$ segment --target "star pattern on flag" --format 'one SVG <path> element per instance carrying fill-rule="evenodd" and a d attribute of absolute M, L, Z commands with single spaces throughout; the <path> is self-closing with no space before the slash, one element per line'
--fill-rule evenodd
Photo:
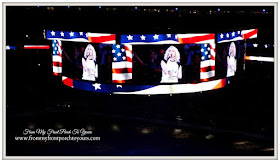
<path fill-rule="evenodd" d="M 255 47 L 257 47 L 259 45 L 256 43 L 252 45 Z"/>
<path fill-rule="evenodd" d="M 51 33 L 52 36 L 55 36 L 55 32 L 53 30 Z"/>
<path fill-rule="evenodd" d="M 64 33 L 62 32 L 59 34 L 63 37 L 64 37 Z"/>
<path fill-rule="evenodd" d="M 145 40 L 146 38 L 146 36 L 142 35 L 141 36 L 141 40 Z"/>
<path fill-rule="evenodd" d="M 74 36 L 74 32 L 71 31 L 69 34 L 71 38 L 72 37 Z"/>
<path fill-rule="evenodd" d="M 79 32 L 80 36 L 83 36 L 83 32 Z"/>
<path fill-rule="evenodd" d="M 128 40 L 133 40 L 133 36 L 130 35 L 128 36 L 127 37 Z"/>
<path fill-rule="evenodd" d="M 94 86 L 95 90 L 96 90 L 100 89 L 101 91 L 101 84 L 97 83 L 91 85 Z"/>
<path fill-rule="evenodd" d="M 116 85 L 116 88 L 122 88 L 122 85 Z"/>
<path fill-rule="evenodd" d="M 159 35 L 156 34 L 153 36 L 154 40 L 155 40 L 159 39 Z"/>

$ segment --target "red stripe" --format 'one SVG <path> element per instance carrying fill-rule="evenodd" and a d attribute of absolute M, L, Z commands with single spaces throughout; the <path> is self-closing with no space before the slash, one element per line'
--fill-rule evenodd
<path fill-rule="evenodd" d="M 254 29 L 254 30 L 246 34 L 243 34 L 243 39 L 250 39 L 250 37 L 251 37 L 256 34 L 257 34 L 258 30 L 259 29 Z"/>
<path fill-rule="evenodd" d="M 132 58 L 128 57 L 126 57 L 126 58 L 128 62 L 132 62 Z"/>
<path fill-rule="evenodd" d="M 214 79 L 214 77 L 209 77 L 211 78 L 201 79 L 200 80 L 201 82 L 205 82 L 210 81 Z"/>
<path fill-rule="evenodd" d="M 122 68 L 118 69 L 112 69 L 112 73 L 118 73 L 116 74 L 127 73 L 132 73 L 132 68 Z"/>
<path fill-rule="evenodd" d="M 212 54 L 211 56 L 211 60 L 215 60 L 215 58 Z"/>
<path fill-rule="evenodd" d="M 114 33 L 113 35 L 107 36 L 93 37 L 88 37 L 88 40 L 93 43 L 101 43 L 109 41 L 116 40 L 116 37 Z"/>
<path fill-rule="evenodd" d="M 125 50 L 126 50 L 132 53 L 132 50 L 129 49 L 129 47 L 125 46 Z"/>
<path fill-rule="evenodd" d="M 68 86 L 71 87 L 73 87 L 73 79 L 67 78 L 63 80 L 63 83 Z"/>
<path fill-rule="evenodd" d="M 24 46 L 24 49 L 50 49 L 50 46 L 48 45 L 39 45 L 41 46 L 35 45 L 29 45 L 31 46 L 27 45 L 29 46 Z"/>
<path fill-rule="evenodd" d="M 207 66 L 209 67 L 200 68 L 200 72 L 206 72 L 210 71 L 215 70 L 215 66 Z"/>
<path fill-rule="evenodd" d="M 62 63 L 60 62 L 53 62 L 53 66 L 62 67 Z"/>
<path fill-rule="evenodd" d="M 181 44 L 184 43 L 195 43 L 207 40 L 215 39 L 215 34 L 207 34 L 209 35 L 198 36 L 186 38 L 178 38 L 178 40 Z"/>
<path fill-rule="evenodd" d="M 112 80 L 112 83 L 125 83 L 125 80 Z"/>
<path fill-rule="evenodd" d="M 53 72 L 53 75 L 60 76 L 61 76 L 61 73 L 57 73 Z"/>

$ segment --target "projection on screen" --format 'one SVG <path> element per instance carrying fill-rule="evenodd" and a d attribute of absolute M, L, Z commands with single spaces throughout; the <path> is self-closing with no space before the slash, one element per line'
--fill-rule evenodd
<path fill-rule="evenodd" d="M 216 64 L 216 77 L 218 78 L 231 77 L 236 75 L 242 72 L 243 70 L 244 59 L 244 55 L 246 51 L 245 46 L 245 42 L 244 40 L 240 40 L 238 41 L 234 41 L 221 43 L 217 44 L 217 50 L 216 55 L 217 53 Z"/>
<path fill-rule="evenodd" d="M 201 74 L 201 61 L 207 59 L 211 59 L 210 44 L 179 44 L 173 45 L 169 44 L 159 45 L 126 45 L 89 43 L 79 42 L 64 42 L 62 46 L 63 66 L 63 76 L 66 76 L 75 80 L 81 80 L 101 83 L 105 84 L 118 83 L 134 84 L 147 85 L 168 84 L 199 83 Z"/>

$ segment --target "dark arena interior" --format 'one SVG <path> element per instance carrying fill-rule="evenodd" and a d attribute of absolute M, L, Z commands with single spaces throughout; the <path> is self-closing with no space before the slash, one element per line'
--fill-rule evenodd
<path fill-rule="evenodd" d="M 61 76 L 53 75 L 52 66 L 52 48 L 46 49 L 24 49 L 24 45 L 47 45 L 52 46 L 52 41 L 44 38 L 43 30 L 106 33 L 116 33 L 116 43 L 120 44 L 120 36 L 124 34 L 139 34 L 216 33 L 223 33 L 246 29 L 258 29 L 258 35 L 256 39 L 248 39 L 245 43 L 258 44 L 257 48 L 247 46 L 245 55 L 250 56 L 274 57 L 274 6 L 121 6 L 42 6 L 6 6 L 6 46 L 15 46 L 15 49 L 6 49 L 6 97 L 6 156 L 200 156 L 275 156 L 274 135 L 274 62 L 251 60 L 245 60 L 245 70 L 241 70 L 229 79 L 231 83 L 220 89 L 176 94 L 135 95 L 100 93 L 71 88 L 63 84 Z M 100 137 L 100 140 L 88 141 L 23 140 L 15 139 L 17 137 L 27 137 L 31 134 L 24 135 L 24 130 L 73 130 L 82 128 L 93 133 L 85 136 L 92 137 Z M 31 136 L 36 137 L 43 136 L 36 132 Z M 146 46 L 140 46 L 138 50 L 145 50 Z M 64 133 L 55 136 L 69 136 Z M 218 55 L 218 48 L 219 44 L 216 45 Z"/>

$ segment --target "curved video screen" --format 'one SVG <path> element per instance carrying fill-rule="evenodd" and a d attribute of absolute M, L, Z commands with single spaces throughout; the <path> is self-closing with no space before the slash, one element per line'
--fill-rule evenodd
<path fill-rule="evenodd" d="M 169 84 L 197 83 L 201 82 L 201 75 L 203 78 L 203 73 L 208 73 L 216 69 L 208 62 L 215 61 L 215 59 L 211 53 L 211 48 L 210 44 L 175 44 L 153 45 L 126 45 L 76 42 L 63 42 L 62 47 L 62 60 L 63 64 L 62 69 L 62 75 L 77 80 L 82 80 L 107 84 L 118 84 L 122 83 L 129 84 L 146 85 Z M 203 65 L 209 63 L 207 67 Z"/>

